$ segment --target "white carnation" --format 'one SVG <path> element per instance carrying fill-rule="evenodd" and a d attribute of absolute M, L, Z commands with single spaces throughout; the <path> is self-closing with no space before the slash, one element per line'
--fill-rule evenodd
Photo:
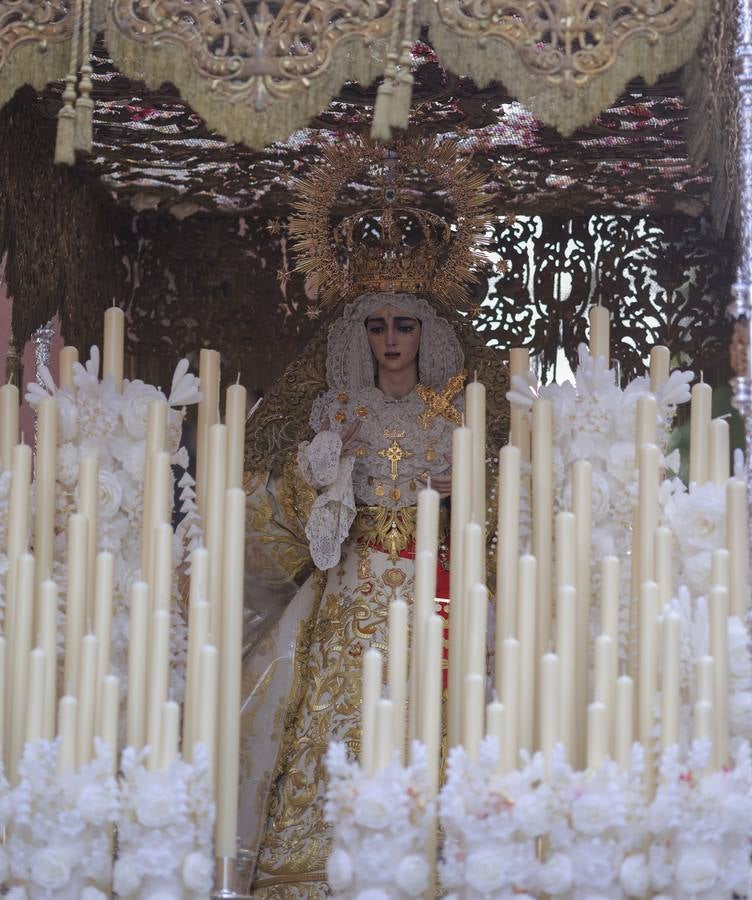
<path fill-rule="evenodd" d="M 355 822 L 359 825 L 370 829 L 377 830 L 387 827 L 392 822 L 393 810 L 389 796 L 382 791 L 369 786 L 360 793 L 354 804 L 353 815 Z"/>
<path fill-rule="evenodd" d="M 107 900 L 107 895 L 95 887 L 91 886 L 84 887 L 79 896 L 79 900 Z"/>
<path fill-rule="evenodd" d="M 7 853 L 4 848 L 0 848 L 0 884 L 4 884 L 8 879 L 10 875 L 10 867 Z"/>
<path fill-rule="evenodd" d="M 573 881 L 573 870 L 570 858 L 564 854 L 556 853 L 542 866 L 540 875 L 542 887 L 546 894 L 554 895 L 567 893 L 571 888 Z"/>
<path fill-rule="evenodd" d="M 696 848 L 682 853 L 676 867 L 676 878 L 679 887 L 690 894 L 695 894 L 710 890 L 716 883 L 719 873 L 718 865 L 715 859 L 708 854 L 701 851 Z"/>
<path fill-rule="evenodd" d="M 342 891 L 350 887 L 353 879 L 353 865 L 352 860 L 348 853 L 342 848 L 335 848 L 331 853 L 327 861 L 327 880 L 332 890 L 337 891 Z"/>
<path fill-rule="evenodd" d="M 57 461 L 57 470 L 58 478 L 63 485 L 70 487 L 74 486 L 77 482 L 79 470 L 79 452 L 77 446 L 71 443 L 64 443 L 58 448 Z"/>
<path fill-rule="evenodd" d="M 146 827 L 159 828 L 168 826 L 173 818 L 174 797 L 168 786 L 151 783 L 147 789 L 143 788 L 138 792 L 135 805 L 136 816 L 139 822 Z"/>
<path fill-rule="evenodd" d="M 12 886 L 5 896 L 5 900 L 28 900 L 28 895 L 26 889 L 21 886 Z"/>
<path fill-rule="evenodd" d="M 88 822 L 100 827 L 109 821 L 114 811 L 113 799 L 110 792 L 98 784 L 88 784 L 83 787 L 78 797 L 77 808 L 82 817 Z"/>
<path fill-rule="evenodd" d="M 536 837 L 546 833 L 549 823 L 548 808 L 539 790 L 520 797 L 515 805 L 514 812 L 514 818 L 517 825 L 524 834 L 529 837 Z"/>
<path fill-rule="evenodd" d="M 572 809 L 572 821 L 575 828 L 582 833 L 591 836 L 597 835 L 609 828 L 612 822 L 613 815 L 611 799 L 605 796 L 597 794 L 583 794 L 574 801 Z"/>
<path fill-rule="evenodd" d="M 483 894 L 499 889 L 508 881 L 508 875 L 505 864 L 505 860 L 498 846 L 490 844 L 476 849 L 470 852 L 466 860 L 465 877 L 467 884 L 473 889 Z"/>
<path fill-rule="evenodd" d="M 115 862 L 113 873 L 113 887 L 116 894 L 123 896 L 128 896 L 134 894 L 139 888 L 141 884 L 141 877 L 130 861 L 121 858 Z"/>
<path fill-rule="evenodd" d="M 11 796 L 9 792 L 0 792 L 0 824 L 4 824 L 9 821 L 13 813 L 13 805 Z"/>
<path fill-rule="evenodd" d="M 397 870 L 396 879 L 397 884 L 403 892 L 412 897 L 422 895 L 428 887 L 430 874 L 429 865 L 424 857 L 416 854 L 411 854 L 403 858 Z"/>
<path fill-rule="evenodd" d="M 752 797 L 748 794 L 734 794 L 726 797 L 723 803 L 722 812 L 722 820 L 725 827 L 730 832 L 748 836 L 752 819 Z"/>
<path fill-rule="evenodd" d="M 622 887 L 629 897 L 644 897 L 648 890 L 650 883 L 650 875 L 646 857 L 642 854 L 627 856 L 620 868 L 620 878 Z"/>
<path fill-rule="evenodd" d="M 207 894 L 211 891 L 213 883 L 213 860 L 206 855 L 199 852 L 192 852 L 186 856 L 182 866 L 182 879 L 187 889 L 196 893 Z"/>
<path fill-rule="evenodd" d="M 59 849 L 52 847 L 43 847 L 33 852 L 29 865 L 31 881 L 40 887 L 50 891 L 61 889 L 67 885 L 71 876 L 71 869 L 67 857 Z"/>

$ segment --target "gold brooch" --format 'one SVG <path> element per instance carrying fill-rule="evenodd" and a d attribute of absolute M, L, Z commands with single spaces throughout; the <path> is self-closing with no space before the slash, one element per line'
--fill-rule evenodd
<path fill-rule="evenodd" d="M 443 390 L 439 392 L 421 384 L 417 385 L 416 392 L 427 408 L 417 419 L 422 428 L 427 429 L 435 418 L 440 416 L 457 426 L 462 425 L 462 416 L 452 403 L 454 399 L 463 389 L 467 373 L 463 371 L 451 377 Z"/>

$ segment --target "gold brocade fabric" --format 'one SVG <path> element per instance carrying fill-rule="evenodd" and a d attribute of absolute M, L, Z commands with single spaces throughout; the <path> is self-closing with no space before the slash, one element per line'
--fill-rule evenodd
<path fill-rule="evenodd" d="M 373 646 L 386 655 L 388 605 L 394 598 L 410 598 L 413 585 L 413 561 L 400 558 L 394 564 L 387 553 L 357 543 L 351 538 L 344 544 L 341 564 L 326 573 L 326 585 L 306 629 L 299 631 L 296 674 L 276 768 L 252 891 L 257 900 L 327 897 L 325 871 L 329 840 L 323 811 L 326 786 L 325 756 L 329 740 L 345 741 L 352 756 L 360 753 L 361 666 L 364 652 Z"/>

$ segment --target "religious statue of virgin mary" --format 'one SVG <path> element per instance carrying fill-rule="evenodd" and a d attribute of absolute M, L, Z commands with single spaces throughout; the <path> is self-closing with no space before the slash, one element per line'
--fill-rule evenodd
<path fill-rule="evenodd" d="M 462 420 L 464 378 L 469 368 L 487 383 L 489 452 L 497 451 L 505 432 L 507 375 L 498 352 L 489 349 L 456 307 L 476 262 L 474 245 L 485 226 L 481 181 L 457 156 L 455 146 L 407 142 L 394 154 L 356 141 L 336 148 L 301 186 L 291 230 L 304 254 L 303 270 L 319 274 L 319 295 L 332 312 L 318 337 L 269 393 L 249 425 L 247 450 L 248 528 L 247 634 L 242 732 L 241 839 L 253 863 L 252 892 L 255 899 L 326 897 L 327 826 L 324 814 L 326 779 L 324 760 L 329 740 L 343 741 L 356 756 L 360 748 L 361 667 L 364 652 L 373 646 L 386 654 L 388 604 L 397 597 L 412 601 L 417 494 L 429 480 L 443 498 L 437 583 L 438 597 L 448 597 L 449 539 L 447 498 L 450 492 L 452 431 Z M 437 214 L 400 205 L 406 186 L 403 168 L 418 167 L 447 186 L 456 217 L 454 229 Z M 330 226 L 328 212 L 343 184 L 366 171 L 382 203 Z"/>

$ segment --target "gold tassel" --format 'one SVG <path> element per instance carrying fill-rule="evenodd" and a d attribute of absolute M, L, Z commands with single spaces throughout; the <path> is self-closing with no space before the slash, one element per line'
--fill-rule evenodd
<path fill-rule="evenodd" d="M 393 129 L 405 130 L 408 126 L 412 100 L 412 94 L 414 79 L 412 73 L 408 69 L 402 68 L 397 76 L 393 99 L 391 105 L 391 115 L 390 124 Z"/>
<path fill-rule="evenodd" d="M 388 75 L 378 89 L 375 104 L 371 132 L 372 139 L 378 141 L 390 141 L 392 136 L 391 123 L 393 117 L 392 108 L 394 100 L 395 87 L 392 79 Z"/>
<path fill-rule="evenodd" d="M 66 79 L 66 88 L 63 95 L 63 106 L 59 110 L 54 162 L 58 165 L 72 166 L 75 162 L 75 146 L 76 112 L 73 105 L 76 97 L 75 78 L 69 75 Z"/>
<path fill-rule="evenodd" d="M 82 71 L 82 76 L 80 84 L 80 92 L 75 105 L 75 149 L 84 154 L 89 155 L 92 151 L 93 129 L 93 116 L 94 102 L 90 96 L 92 84 L 90 76 L 91 66 L 83 66 Z"/>

